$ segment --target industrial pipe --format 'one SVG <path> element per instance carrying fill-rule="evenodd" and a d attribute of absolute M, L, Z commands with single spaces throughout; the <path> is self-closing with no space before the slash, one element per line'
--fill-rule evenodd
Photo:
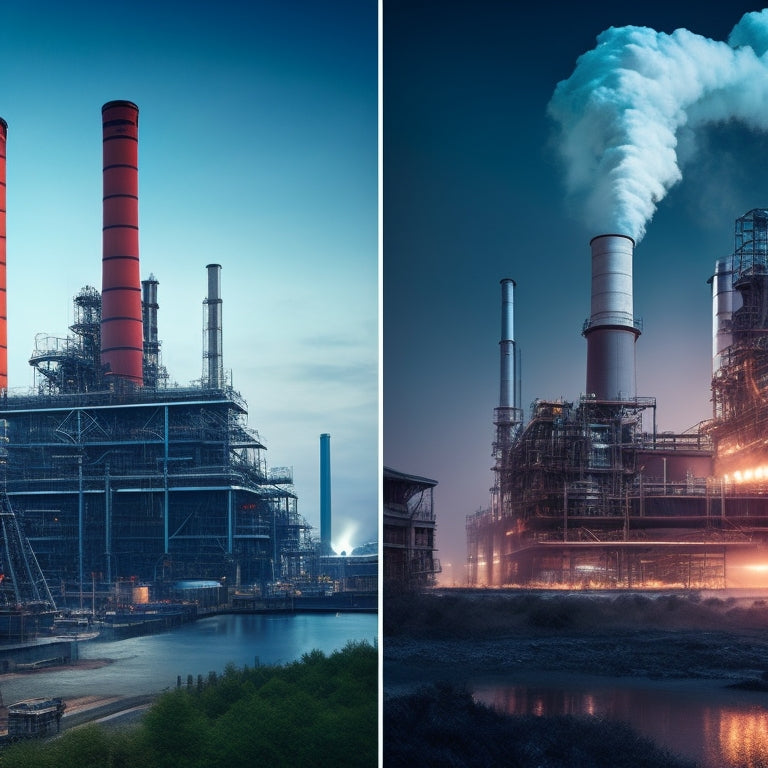
<path fill-rule="evenodd" d="M 204 303 L 206 318 L 206 323 L 204 331 L 204 358 L 207 362 L 207 386 L 212 389 L 219 389 L 223 384 L 223 363 L 221 278 L 221 264 L 210 264 L 206 266 L 208 274 L 208 293 Z"/>
<path fill-rule="evenodd" d="M 130 101 L 111 101 L 102 106 L 103 142 L 103 231 L 101 360 L 108 376 L 117 377 L 140 387 L 143 383 L 143 340 L 139 252 L 138 207 L 138 107 Z"/>
<path fill-rule="evenodd" d="M 499 408 L 515 408 L 519 407 L 517 399 L 516 352 L 514 336 L 514 289 L 516 285 L 515 281 L 507 278 L 501 280 L 502 294 L 502 328 L 500 344 L 500 391 Z"/>
<path fill-rule="evenodd" d="M 592 261 L 591 314 L 583 329 L 583 334 L 587 340 L 587 395 L 603 401 L 632 400 L 636 395 L 635 358 L 635 341 L 641 333 L 633 315 L 633 298 L 632 267 L 634 240 L 626 235 L 608 234 L 594 237 L 590 243 Z"/>
<path fill-rule="evenodd" d="M 7 122 L 0 117 L 0 391 L 7 391 L 8 383 L 7 350 L 7 301 L 6 278 L 6 154 Z"/>
<path fill-rule="evenodd" d="M 320 523 L 321 545 L 321 555 L 332 555 L 331 537 L 332 533 L 331 512 L 331 477 L 330 454 L 330 434 L 324 432 L 320 437 Z"/>
<path fill-rule="evenodd" d="M 713 356 L 712 371 L 713 377 L 724 364 L 724 354 L 733 343 L 733 335 L 731 325 L 733 316 L 734 300 L 732 257 L 716 261 L 715 270 L 713 276 L 708 282 L 712 283 L 713 317 Z"/>

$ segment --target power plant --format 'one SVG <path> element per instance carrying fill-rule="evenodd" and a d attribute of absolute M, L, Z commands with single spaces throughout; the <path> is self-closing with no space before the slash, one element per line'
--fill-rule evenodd
<path fill-rule="evenodd" d="M 657 432 L 655 397 L 639 396 L 635 385 L 635 347 L 643 328 L 633 308 L 633 238 L 623 234 L 605 234 L 591 239 L 591 312 L 582 329 L 587 345 L 586 393 L 577 401 L 535 400 L 526 424 L 520 402 L 518 352 L 514 336 L 514 280 L 502 280 L 501 382 L 499 404 L 494 410 L 493 483 L 489 507 L 467 517 L 468 578 L 471 585 L 603 588 L 715 588 L 762 585 L 768 568 L 768 209 L 754 209 L 736 220 L 734 254 L 717 263 L 711 280 L 713 313 L 712 417 L 685 433 Z"/>
<path fill-rule="evenodd" d="M 201 380 L 187 387 L 169 386 L 158 334 L 158 279 L 140 280 L 138 196 L 138 106 L 128 101 L 111 101 L 103 106 L 103 241 L 101 290 L 86 285 L 74 298 L 74 320 L 65 338 L 38 335 L 30 362 L 34 370 L 34 389 L 24 394 L 12 393 L 7 384 L 5 286 L 5 162 L 6 122 L 0 121 L 0 418 L 6 421 L 8 444 L 3 484 L 47 581 L 57 595 L 107 589 L 116 582 L 169 584 L 179 579 L 215 579 L 232 586 L 248 585 L 265 593 L 281 582 L 303 582 L 315 576 L 319 553 L 306 520 L 298 513 L 291 469 L 267 467 L 264 445 L 257 431 L 247 424 L 247 404 L 226 378 L 222 360 L 221 265 L 207 264 Z"/>

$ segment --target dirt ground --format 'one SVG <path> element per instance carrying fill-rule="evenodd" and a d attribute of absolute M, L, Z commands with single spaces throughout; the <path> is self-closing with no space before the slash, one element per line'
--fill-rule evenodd
<path fill-rule="evenodd" d="M 84 696 L 63 699 L 66 706 L 61 725 L 63 730 L 68 728 L 147 703 L 152 698 L 148 696 Z M 85 672 L 89 670 L 101 668 L 113 662 L 109 659 L 81 659 L 66 665 L 48 666 L 30 671 L 8 673 L 0 675 L 0 690 L 4 681 L 34 675 L 38 672 L 48 672 L 60 669 L 77 669 Z M 0 737 L 7 732 L 8 708 L 5 701 L 0 707 Z"/>

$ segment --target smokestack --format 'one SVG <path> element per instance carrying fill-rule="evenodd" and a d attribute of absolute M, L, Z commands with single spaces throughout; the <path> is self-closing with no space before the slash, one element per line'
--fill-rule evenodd
<path fill-rule="evenodd" d="M 635 360 L 635 342 L 641 332 L 634 319 L 633 304 L 632 263 L 635 240 L 625 235 L 609 234 L 595 237 L 590 242 L 592 262 L 591 316 L 584 326 L 583 333 L 587 340 L 587 394 L 603 401 L 617 401 L 634 399 L 636 395 Z"/>
<path fill-rule="evenodd" d="M 513 279 L 501 279 L 502 293 L 502 315 L 500 349 L 500 391 L 499 408 L 519 408 L 519 379 L 517 370 L 516 347 L 514 337 L 514 289 L 517 285 Z"/>
<path fill-rule="evenodd" d="M 7 122 L 0 117 L 0 391 L 6 391 L 8 386 L 7 355 L 7 302 L 6 279 L 6 156 Z"/>
<path fill-rule="evenodd" d="M 143 368 L 145 386 L 153 387 L 157 385 L 159 368 L 159 355 L 158 324 L 157 317 L 159 308 L 157 294 L 158 282 L 152 273 L 149 278 L 141 282 L 142 290 L 142 322 L 143 328 L 144 362 Z"/>
<path fill-rule="evenodd" d="M 143 341 L 139 254 L 138 209 L 138 107 L 130 101 L 111 101 L 102 106 L 103 140 L 103 231 L 101 361 L 106 368 L 107 375 L 120 378 L 139 386 L 143 385 Z"/>
<path fill-rule="evenodd" d="M 331 539 L 331 479 L 330 456 L 330 434 L 324 432 L 320 437 L 320 521 L 321 543 L 321 554 L 326 555 L 332 554 Z"/>
<path fill-rule="evenodd" d="M 713 314 L 713 353 L 712 371 L 713 377 L 724 364 L 724 353 L 733 344 L 732 323 L 734 301 L 732 257 L 716 261 L 714 274 L 708 282 L 712 284 Z"/>
<path fill-rule="evenodd" d="M 206 369 L 203 373 L 204 379 L 207 374 L 207 387 L 213 389 L 219 389 L 223 384 L 222 327 L 222 306 L 220 273 L 221 275 L 221 264 L 209 264 L 206 268 L 208 272 L 208 294 L 203 303 L 206 317 L 204 333 L 204 365 Z"/>

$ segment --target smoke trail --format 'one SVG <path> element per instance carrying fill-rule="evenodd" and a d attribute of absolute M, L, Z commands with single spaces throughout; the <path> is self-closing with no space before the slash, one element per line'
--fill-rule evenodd
<path fill-rule="evenodd" d="M 681 130 L 694 131 L 704 124 L 737 120 L 759 130 L 768 130 L 768 9 L 745 14 L 730 34 L 728 43 L 711 40 L 681 28 L 668 35 L 645 27 L 610 28 L 598 35 L 596 47 L 579 58 L 572 76 L 558 84 L 548 107 L 549 114 L 560 124 L 560 149 L 566 164 L 566 187 L 583 205 L 583 217 L 595 234 L 618 232 L 640 240 L 660 201 L 682 176 L 677 149 Z"/>

